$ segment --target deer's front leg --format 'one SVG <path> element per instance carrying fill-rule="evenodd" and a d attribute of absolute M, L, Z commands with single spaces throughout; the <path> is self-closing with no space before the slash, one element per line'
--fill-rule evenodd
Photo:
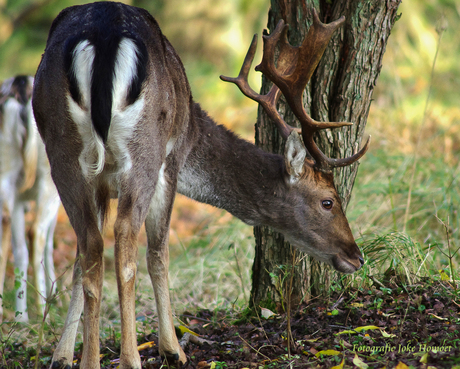
<path fill-rule="evenodd" d="M 179 344 L 175 333 L 170 302 L 168 279 L 169 259 L 169 229 L 172 207 L 174 200 L 176 187 L 175 180 L 167 181 L 165 178 L 164 167 L 162 167 L 155 192 L 145 224 L 148 238 L 147 261 L 148 270 L 153 285 L 156 303 L 159 323 L 159 350 L 161 355 L 165 357 L 170 361 L 184 364 L 187 360 L 186 356 Z"/>

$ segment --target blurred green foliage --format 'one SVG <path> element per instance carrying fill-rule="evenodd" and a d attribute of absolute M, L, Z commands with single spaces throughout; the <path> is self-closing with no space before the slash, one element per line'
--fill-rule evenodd
<path fill-rule="evenodd" d="M 455 0 L 428 0 L 418 1 L 410 0 L 402 3 L 399 9 L 402 15 L 400 19 L 396 24 L 389 41 L 381 77 L 374 95 L 376 99 L 386 100 L 386 106 L 391 108 L 404 110 L 410 118 L 421 118 L 430 81 L 430 72 L 439 37 L 439 32 L 443 32 L 433 83 L 432 108 L 442 110 L 458 106 L 458 92 L 460 88 L 460 66 L 458 62 L 460 39 L 460 3 Z"/>

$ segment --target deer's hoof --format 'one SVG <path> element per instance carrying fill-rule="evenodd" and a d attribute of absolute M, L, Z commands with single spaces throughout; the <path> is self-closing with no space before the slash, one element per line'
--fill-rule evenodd
<path fill-rule="evenodd" d="M 183 348 L 179 348 L 179 352 L 174 352 L 176 353 L 170 352 L 162 352 L 161 355 L 163 357 L 167 360 L 168 364 L 172 365 L 172 367 L 176 367 L 179 368 L 187 362 L 187 358 L 185 354 L 182 349 Z"/>
<path fill-rule="evenodd" d="M 59 360 L 61 361 L 56 361 L 52 362 L 50 369 L 71 369 L 71 365 L 69 364 L 64 360 Z"/>

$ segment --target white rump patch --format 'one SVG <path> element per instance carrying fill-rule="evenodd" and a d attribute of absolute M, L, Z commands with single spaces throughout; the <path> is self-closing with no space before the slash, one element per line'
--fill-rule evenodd
<path fill-rule="evenodd" d="M 113 83 L 113 92 L 112 119 L 109 131 L 108 144 L 110 150 L 119 166 L 119 174 L 130 170 L 132 163 L 127 145 L 137 124 L 142 117 L 144 105 L 144 98 L 142 94 L 139 97 L 132 105 L 126 106 L 126 101 L 128 90 L 133 80 L 136 76 L 137 68 L 137 48 L 135 42 L 128 38 L 123 38 L 120 43 L 116 58 L 115 69 L 115 77 Z"/>
<path fill-rule="evenodd" d="M 79 106 L 68 94 L 69 113 L 77 126 L 83 142 L 83 149 L 79 159 L 83 174 L 87 177 L 92 177 L 101 173 L 107 160 L 114 161 L 118 167 L 118 174 L 128 171 L 132 165 L 128 147 L 128 143 L 137 124 L 142 116 L 144 101 L 142 94 L 134 104 L 126 106 L 126 99 L 129 88 L 137 72 L 137 48 L 134 42 L 128 38 L 123 38 L 120 42 L 116 57 L 114 71 L 112 109 L 112 116 L 106 146 L 95 130 L 91 120 L 91 83 L 95 53 L 94 47 L 88 40 L 84 40 L 77 44 L 73 52 L 73 60 L 72 65 L 82 98 L 82 106 Z M 110 153 L 107 157 L 106 148 Z"/>
<path fill-rule="evenodd" d="M 88 40 L 83 40 L 77 44 L 73 52 L 73 59 L 71 67 L 76 77 L 76 81 L 82 98 L 81 106 L 76 103 L 69 93 L 67 97 L 70 115 L 76 124 L 83 143 L 83 149 L 79 158 L 80 165 L 84 176 L 89 177 L 97 175 L 102 171 L 105 160 L 105 150 L 103 142 L 95 130 L 91 120 L 91 87 L 92 69 L 95 56 L 95 50 Z"/>
<path fill-rule="evenodd" d="M 120 42 L 115 64 L 115 78 L 113 82 L 113 109 L 116 110 L 124 107 L 127 96 L 128 88 L 136 76 L 137 70 L 137 47 L 133 40 L 128 38 L 123 38 Z"/>

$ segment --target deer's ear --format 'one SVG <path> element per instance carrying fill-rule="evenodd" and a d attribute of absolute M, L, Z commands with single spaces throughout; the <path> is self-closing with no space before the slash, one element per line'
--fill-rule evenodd
<path fill-rule="evenodd" d="M 285 150 L 284 154 L 286 169 L 291 183 L 296 182 L 304 172 L 304 166 L 306 155 L 306 150 L 304 145 L 298 133 L 293 130 L 288 137 L 285 146 Z"/>

